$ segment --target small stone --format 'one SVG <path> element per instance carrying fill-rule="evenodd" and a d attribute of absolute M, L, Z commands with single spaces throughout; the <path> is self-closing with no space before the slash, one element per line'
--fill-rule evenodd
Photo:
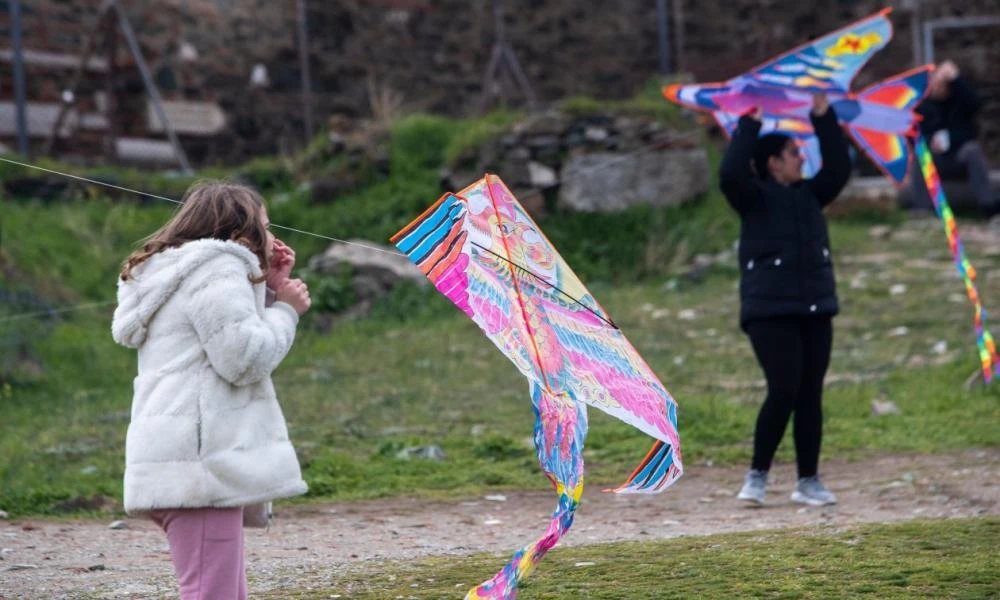
<path fill-rule="evenodd" d="M 81 469 L 80 473 L 84 475 L 88 475 L 96 473 L 98 470 L 96 466 L 92 465 L 88 465 Z"/>
<path fill-rule="evenodd" d="M 697 313 L 692 309 L 685 309 L 681 311 L 677 315 L 680 320 L 691 321 L 697 319 Z"/>
<path fill-rule="evenodd" d="M 540 163 L 532 161 L 528 163 L 529 178 L 532 186 L 538 188 L 547 188 L 556 185 L 559 181 L 555 171 L 552 169 Z"/>
<path fill-rule="evenodd" d="M 869 235 L 874 239 L 884 239 L 890 236 L 892 230 L 890 226 L 884 225 L 878 225 L 870 228 L 869 231 Z"/>
<path fill-rule="evenodd" d="M 599 127 L 588 126 L 585 130 L 584 135 L 588 142 L 602 142 L 608 139 L 609 135 L 608 131 Z"/>
<path fill-rule="evenodd" d="M 499 494 L 494 494 L 492 495 L 488 495 L 484 497 L 485 500 L 497 502 L 505 502 L 507 499 L 505 495 Z"/>
<path fill-rule="evenodd" d="M 9 515 L 6 511 L 0 510 L 0 520 L 5 520 L 9 518 Z"/>
<path fill-rule="evenodd" d="M 664 525 L 671 526 L 676 526 L 681 525 L 681 522 L 675 520 L 667 519 L 662 521 L 663 526 Z"/>
<path fill-rule="evenodd" d="M 580 561 L 582 562 L 577 562 L 573 565 L 576 567 L 585 567 L 597 565 L 596 564 L 595 562 L 585 561 Z"/>
<path fill-rule="evenodd" d="M 940 355 L 944 354 L 947 350 L 948 346 L 947 342 L 942 340 L 943 341 L 939 341 L 933 346 L 932 351 L 935 354 Z"/>
<path fill-rule="evenodd" d="M 893 328 L 888 334 L 889 337 L 900 337 L 908 335 L 909 329 L 904 326 Z"/>
<path fill-rule="evenodd" d="M 906 285 L 902 284 L 896 284 L 890 287 L 890 294 L 893 296 L 904 294 L 907 290 Z"/>
<path fill-rule="evenodd" d="M 39 567 L 37 565 L 27 564 L 15 564 L 8 568 L 7 571 L 15 571 L 36 569 Z"/>
<path fill-rule="evenodd" d="M 872 415 L 876 416 L 897 415 L 901 414 L 900 410 L 892 401 L 881 401 L 876 399 L 871 402 Z"/>
<path fill-rule="evenodd" d="M 115 530 L 119 530 L 128 529 L 128 525 L 126 521 L 122 520 L 116 520 L 109 524 L 109 529 Z"/>
<path fill-rule="evenodd" d="M 670 315 L 670 311 L 667 309 L 656 309 L 652 311 L 651 316 L 654 320 L 658 320 Z"/>
<path fill-rule="evenodd" d="M 442 449 L 436 445 L 420 447 L 409 447 L 401 450 L 396 454 L 396 458 L 404 460 L 408 460 L 414 458 L 426 459 L 436 461 L 446 460 L 446 455 Z"/>
<path fill-rule="evenodd" d="M 87 567 L 87 570 L 93 572 L 106 570 L 106 568 L 104 564 L 98 564 Z"/>
<path fill-rule="evenodd" d="M 675 356 L 673 360 L 674 365 L 678 366 L 682 366 L 685 362 L 685 357 L 683 356 Z"/>
<path fill-rule="evenodd" d="M 502 523 L 502 521 L 498 519 L 488 519 L 483 522 L 483 524 L 489 526 L 498 525 Z"/>

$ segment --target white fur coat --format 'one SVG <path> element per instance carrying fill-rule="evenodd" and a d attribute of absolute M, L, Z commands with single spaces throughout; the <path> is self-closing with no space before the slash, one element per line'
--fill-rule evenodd
<path fill-rule="evenodd" d="M 112 331 L 115 342 L 138 350 L 138 375 L 135 379 L 131 421 L 127 432 L 124 501 L 126 511 L 133 514 L 161 508 L 234 507 L 302 494 L 307 489 L 269 376 L 291 348 L 299 316 L 291 306 L 278 302 L 265 309 L 265 285 L 251 283 L 248 277 L 260 277 L 259 258 L 240 244 L 209 239 L 190 242 L 154 255 L 134 270 L 132 280 L 120 281 Z"/>

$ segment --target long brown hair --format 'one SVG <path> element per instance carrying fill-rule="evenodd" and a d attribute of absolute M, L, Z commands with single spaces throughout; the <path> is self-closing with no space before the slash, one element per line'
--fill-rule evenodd
<path fill-rule="evenodd" d="M 262 271 L 266 274 L 268 261 L 266 254 L 267 232 L 260 217 L 260 211 L 264 204 L 263 199 L 257 191 L 250 187 L 225 181 L 205 180 L 194 183 L 184 194 L 181 205 L 172 218 L 160 229 L 143 240 L 139 249 L 132 253 L 124 263 L 121 275 L 121 280 L 129 280 L 133 269 L 153 255 L 170 248 L 176 248 L 187 242 L 202 239 L 234 240 L 249 249 L 258 257 Z M 256 284 L 265 279 L 263 274 L 260 278 L 252 279 Z"/>

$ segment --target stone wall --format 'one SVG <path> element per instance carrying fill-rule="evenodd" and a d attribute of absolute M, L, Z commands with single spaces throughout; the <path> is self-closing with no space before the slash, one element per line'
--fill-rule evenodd
<path fill-rule="evenodd" d="M 467 115 L 482 109 L 483 77 L 495 36 L 492 2 L 483 0 L 306 0 L 316 123 L 332 115 L 387 118 L 400 111 L 425 110 Z M 302 143 L 303 115 L 296 44 L 296 0 L 122 0 L 167 97 L 218 102 L 228 114 L 227 130 L 210 144 L 193 141 L 196 161 L 231 161 L 259 153 L 288 149 Z M 577 94 L 614 98 L 629 96 L 656 72 L 658 63 L 655 2 L 651 0 L 506 0 L 506 34 L 531 84 L 542 102 Z M 884 3 L 878 0 L 669 0 L 674 15 L 680 12 L 682 27 L 669 29 L 672 42 L 682 33 L 682 53 L 672 48 L 672 64 L 700 80 L 722 79 L 735 74 L 783 50 L 878 10 Z M 936 46 L 939 57 L 954 57 L 989 99 L 982 123 L 991 156 L 1000 162 L 1000 83 L 993 74 L 1000 61 L 1000 36 L 995 28 L 939 34 Z M 24 3 L 25 44 L 28 48 L 72 54 L 79 52 L 95 20 L 95 0 L 29 0 Z M 860 86 L 913 66 L 909 11 L 896 10 L 896 38 L 857 79 Z M 1000 14 L 996 0 L 924 0 L 924 17 Z M 65 68 L 29 73 L 30 96 L 35 99 L 57 96 L 73 71 Z M 126 98 L 143 94 L 122 42 L 117 54 L 126 66 L 115 81 L 116 92 Z M 514 105 L 523 101 L 511 79 L 504 74 L 495 87 Z M 0 46 L 9 46 L 9 13 L 5 2 L 0 8 Z M 0 61 L 0 99 L 10 98 L 9 63 Z M 250 79 L 256 65 L 266 67 L 268 86 L 251 89 Z M 84 86 L 104 87 L 99 75 L 91 74 Z"/>

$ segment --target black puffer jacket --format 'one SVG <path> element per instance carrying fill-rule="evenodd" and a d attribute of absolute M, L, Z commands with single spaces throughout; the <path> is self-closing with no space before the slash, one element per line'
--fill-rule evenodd
<path fill-rule="evenodd" d="M 741 327 L 752 320 L 782 316 L 834 315 L 839 311 L 828 232 L 822 208 L 833 201 L 847 183 L 850 173 L 850 161 L 845 140 L 834 112 L 831 107 L 823 116 L 811 118 L 820 143 L 823 165 L 815 177 L 789 186 L 781 185 L 769 177 L 762 180 L 752 174 L 751 161 L 761 123 L 747 116 L 741 119 L 721 165 L 721 189 L 741 218 L 739 253 L 741 276 Z"/>

